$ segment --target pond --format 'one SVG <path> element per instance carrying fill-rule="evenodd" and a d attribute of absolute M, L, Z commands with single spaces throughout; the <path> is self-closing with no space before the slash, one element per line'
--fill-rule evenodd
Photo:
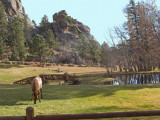
<path fill-rule="evenodd" d="M 122 75 L 117 75 L 115 78 L 115 80 L 107 82 L 106 82 L 103 84 L 110 85 L 129 85 L 144 84 L 151 84 L 160 83 L 160 74 L 156 73 L 153 73 L 149 74 L 138 74 Z"/>

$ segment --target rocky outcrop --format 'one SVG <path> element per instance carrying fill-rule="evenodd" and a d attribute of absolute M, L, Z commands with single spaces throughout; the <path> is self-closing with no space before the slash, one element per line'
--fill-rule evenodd
<path fill-rule="evenodd" d="M 71 40 L 73 41 L 77 39 L 79 39 L 79 35 L 82 33 L 84 33 L 86 36 L 89 42 L 91 40 L 95 40 L 95 38 L 90 34 L 90 30 L 88 26 L 84 25 L 80 22 L 75 19 L 74 19 L 69 16 L 68 15 L 65 10 L 63 10 L 59 12 L 54 14 L 53 17 L 52 29 L 56 38 L 60 41 L 66 40 L 67 41 L 71 41 Z"/>
<path fill-rule="evenodd" d="M 0 0 L 4 4 L 8 18 L 8 19 L 12 19 L 14 17 L 19 17 L 23 19 L 25 15 L 26 17 L 27 15 L 27 20 L 30 26 L 34 28 L 34 25 L 30 20 L 27 14 L 25 14 L 25 10 L 23 6 L 22 7 L 22 3 L 21 0 Z"/>
<path fill-rule="evenodd" d="M 54 14 L 53 17 L 53 23 L 46 24 L 45 26 L 48 26 L 48 28 L 52 29 L 55 37 L 59 42 L 59 46 L 58 51 L 61 53 L 56 55 L 55 60 L 56 62 L 60 62 L 62 63 L 64 62 L 76 64 L 86 64 L 86 61 L 82 60 L 82 58 L 78 55 L 77 51 L 77 47 L 79 42 L 81 38 L 80 39 L 81 34 L 85 35 L 87 40 L 89 42 L 93 40 L 96 41 L 94 37 L 93 36 L 90 32 L 90 28 L 82 23 L 73 18 L 69 16 L 68 15 L 65 10 L 63 10 L 59 12 Z M 97 44 L 99 44 L 98 41 Z"/>
<path fill-rule="evenodd" d="M 45 30 L 50 29 L 52 30 L 55 37 L 58 40 L 59 44 L 57 51 L 58 49 L 58 55 L 57 53 L 54 57 L 55 62 L 61 63 L 65 63 L 82 64 L 87 64 L 87 61 L 83 60 L 78 54 L 77 48 L 78 46 L 78 44 L 81 39 L 81 34 L 87 38 L 85 39 L 89 42 L 94 41 L 92 40 L 96 41 L 94 37 L 93 36 L 90 32 L 90 28 L 82 23 L 73 18 L 67 14 L 65 10 L 63 10 L 59 12 L 54 14 L 53 17 L 53 21 L 54 22 L 50 23 L 49 22 L 43 23 Z M 42 34 L 45 38 L 45 33 L 39 33 Z M 97 44 L 99 45 L 98 41 Z"/>
<path fill-rule="evenodd" d="M 9 17 L 18 16 L 22 18 L 24 17 L 25 13 L 24 7 L 22 5 L 21 0 L 1 0 L 3 4 L 4 4 L 6 9 L 6 13 L 7 13 Z"/>

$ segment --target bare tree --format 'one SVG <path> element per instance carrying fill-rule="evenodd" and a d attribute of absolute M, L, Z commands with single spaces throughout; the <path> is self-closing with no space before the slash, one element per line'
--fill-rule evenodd
<path fill-rule="evenodd" d="M 120 70 L 120 72 L 123 68 L 126 72 L 139 71 L 148 71 L 153 70 L 157 67 L 160 68 L 160 61 L 159 63 L 160 55 L 160 23 L 158 22 L 160 19 L 160 14 L 155 4 L 155 1 L 143 2 L 144 1 L 136 3 L 135 4 L 134 0 L 130 0 L 130 2 L 126 7 L 124 10 L 125 15 L 127 18 L 127 22 L 124 23 L 122 27 L 116 27 L 114 28 L 114 32 L 119 40 L 119 44 L 115 46 L 114 41 L 113 44 L 113 45 L 115 49 L 111 51 L 112 60 L 111 61 L 113 60 L 112 64 L 110 63 L 113 66 L 119 66 Z M 109 32 L 110 37 L 112 41 L 113 41 L 113 33 Z"/>

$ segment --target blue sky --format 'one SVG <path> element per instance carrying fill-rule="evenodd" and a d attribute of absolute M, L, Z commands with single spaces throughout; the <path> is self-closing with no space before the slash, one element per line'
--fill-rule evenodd
<path fill-rule="evenodd" d="M 31 20 L 35 20 L 37 24 L 39 24 L 41 20 L 42 17 L 46 14 L 48 17 L 50 22 L 54 21 L 53 20 L 52 18 L 53 14 L 62 10 L 66 10 L 69 16 L 70 16 L 88 26 L 91 30 L 91 33 L 101 45 L 105 40 L 107 43 L 106 38 L 109 40 L 108 29 L 112 29 L 115 26 L 119 26 L 123 24 L 126 20 L 126 19 L 123 13 L 123 10 L 125 7 L 129 2 L 129 0 L 22 0 L 22 3 L 25 9 L 25 11 L 29 16 Z"/>

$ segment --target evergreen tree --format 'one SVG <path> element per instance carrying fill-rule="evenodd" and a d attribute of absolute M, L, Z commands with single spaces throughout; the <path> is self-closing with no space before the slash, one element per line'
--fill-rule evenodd
<path fill-rule="evenodd" d="M 89 47 L 89 51 L 91 59 L 94 63 L 96 63 L 100 62 L 101 58 L 101 52 L 100 47 L 96 41 L 92 40 L 90 43 Z"/>
<path fill-rule="evenodd" d="M 44 15 L 41 20 L 41 21 L 43 24 L 48 23 L 49 23 L 48 16 L 46 15 Z"/>
<path fill-rule="evenodd" d="M 47 30 L 46 24 L 48 24 L 49 23 L 48 18 L 45 14 L 41 19 L 41 22 L 39 26 L 40 33 L 44 36 L 46 35 L 48 28 Z"/>
<path fill-rule="evenodd" d="M 78 32 L 77 28 L 74 28 L 73 34 L 74 33 L 76 35 L 78 35 Z"/>
<path fill-rule="evenodd" d="M 51 29 L 49 29 L 46 34 L 46 40 L 49 45 L 49 48 L 55 49 L 58 45 L 58 43 L 54 37 L 53 33 Z"/>
<path fill-rule="evenodd" d="M 79 41 L 77 49 L 79 54 L 82 58 L 82 59 L 86 59 L 89 55 L 89 42 L 88 42 L 86 37 L 84 33 L 80 34 L 80 41 Z"/>
<path fill-rule="evenodd" d="M 9 42 L 12 52 L 12 60 L 25 60 L 26 55 L 25 48 L 25 42 L 24 33 L 22 27 L 22 23 L 20 19 L 21 18 L 16 17 L 15 18 L 9 21 Z"/>
<path fill-rule="evenodd" d="M 6 46 L 3 38 L 0 34 L 0 59 L 2 60 L 4 58 L 6 51 Z"/>
<path fill-rule="evenodd" d="M 25 46 L 28 47 L 28 42 L 29 42 L 31 38 L 30 37 L 30 27 L 27 20 L 27 16 L 25 14 L 23 21 L 23 28 L 25 39 Z"/>
<path fill-rule="evenodd" d="M 7 34 L 7 19 L 5 10 L 4 6 L 0 0 L 0 59 L 4 59 L 4 58 L 6 54 L 6 48 Z"/>
<path fill-rule="evenodd" d="M 109 66 L 110 62 L 110 57 L 111 59 L 110 53 L 110 49 L 107 43 L 105 42 L 104 42 L 101 47 L 101 64 L 106 65 L 104 66 Z"/>
<path fill-rule="evenodd" d="M 32 19 L 32 23 L 36 26 L 37 26 L 36 22 L 33 20 Z"/>
<path fill-rule="evenodd" d="M 37 35 L 33 36 L 32 41 L 32 46 L 30 52 L 31 54 L 37 56 L 39 59 L 41 63 L 48 59 L 50 56 L 51 58 L 52 53 L 51 55 L 51 50 L 49 49 L 49 45 L 48 44 L 42 35 L 35 34 Z"/>

